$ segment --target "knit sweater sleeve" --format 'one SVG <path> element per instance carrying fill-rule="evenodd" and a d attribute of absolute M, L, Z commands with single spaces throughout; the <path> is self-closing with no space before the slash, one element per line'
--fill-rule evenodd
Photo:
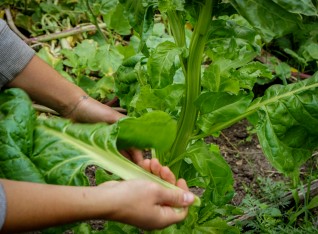
<path fill-rule="evenodd" d="M 29 62 L 36 52 L 32 49 L 12 31 L 10 29 L 4 20 L 0 20 L 0 89 L 18 75 L 25 67 Z"/>
<path fill-rule="evenodd" d="M 6 199 L 4 190 L 0 182 L 0 230 L 1 230 L 5 220 L 6 214 Z"/>

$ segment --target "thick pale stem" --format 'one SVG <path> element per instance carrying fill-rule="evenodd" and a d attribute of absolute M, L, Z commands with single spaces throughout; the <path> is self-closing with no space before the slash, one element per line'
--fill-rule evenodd
<path fill-rule="evenodd" d="M 181 112 L 180 118 L 178 122 L 178 130 L 176 138 L 171 150 L 170 163 L 172 160 L 185 152 L 190 139 L 194 130 L 198 114 L 198 111 L 194 104 L 194 102 L 200 94 L 201 82 L 200 83 L 201 75 L 201 64 L 208 31 L 212 16 L 213 0 L 206 0 L 204 4 L 202 5 L 198 21 L 196 26 L 190 43 L 189 54 L 187 65 L 186 84 L 185 97 Z M 180 161 L 171 166 L 171 168 L 176 175 L 178 176 L 180 168 L 182 161 Z"/>

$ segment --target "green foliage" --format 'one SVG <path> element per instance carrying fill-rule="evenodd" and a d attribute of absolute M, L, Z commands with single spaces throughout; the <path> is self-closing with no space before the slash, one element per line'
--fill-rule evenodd
<path fill-rule="evenodd" d="M 291 206 L 290 202 L 283 197 L 289 189 L 288 185 L 284 182 L 279 182 L 266 178 L 258 178 L 260 189 L 258 196 L 249 194 L 242 200 L 241 208 L 245 211 L 246 215 L 254 217 L 254 219 L 245 220 L 240 224 L 243 228 L 242 232 L 247 233 L 269 233 L 273 234 L 284 233 L 297 233 L 301 234 L 310 233 L 316 233 L 316 228 L 313 221 L 316 217 L 312 213 L 306 218 L 301 218 L 297 225 L 291 225 L 295 220 L 299 216 L 305 212 L 317 206 L 317 197 L 312 198 L 310 202 L 302 208 L 295 211 Z"/>
<path fill-rule="evenodd" d="M 3 127 L 3 132 L 0 149 L 2 166 L 1 174 L 4 178 L 25 180 L 57 184 L 80 185 L 89 185 L 84 172 L 87 165 L 96 165 L 127 180 L 140 178 L 149 179 L 169 188 L 179 189 L 148 172 L 127 159 L 117 151 L 117 145 L 124 147 L 133 145 L 143 148 L 151 147 L 156 148 L 163 148 L 168 146 L 173 142 L 176 122 L 163 112 L 152 112 L 138 119 L 132 118 L 121 119 L 117 124 L 109 125 L 103 123 L 97 124 L 73 124 L 69 121 L 58 118 L 36 120 L 30 101 L 22 91 L 17 89 L 11 89 L 1 94 L 1 112 L 4 117 L 0 122 Z M 24 108 L 14 105 L 18 101 Z M 20 109 L 25 112 L 16 113 Z M 197 198 L 197 206 L 201 201 Z M 15 157 L 15 160 L 10 160 L 10 157 Z M 153 132 L 157 133 L 154 138 Z"/>
<path fill-rule="evenodd" d="M 188 218 L 180 224 L 172 226 L 157 233 L 238 233 L 235 228 L 228 227 L 223 218 L 236 212 L 227 205 L 233 195 L 233 175 L 216 146 L 204 144 L 202 138 L 218 132 L 247 117 L 254 125 L 266 156 L 276 169 L 292 178 L 296 186 L 299 168 L 317 147 L 317 130 L 312 126 L 317 126 L 317 73 L 318 48 L 317 13 L 317 1 L 277 0 L 257 1 L 230 0 L 226 1 L 210 0 L 197 1 L 187 0 L 110 0 L 79 0 L 43 1 L 28 0 L 24 1 L 1 1 L 0 6 L 10 5 L 18 27 L 33 36 L 56 33 L 89 23 L 97 24 L 106 23 L 107 28 L 99 29 L 99 33 L 86 32 L 44 43 L 38 54 L 65 77 L 85 90 L 93 97 L 99 99 L 112 99 L 116 94 L 120 99 L 120 105 L 128 110 L 128 115 L 141 118 L 127 119 L 115 126 L 128 125 L 117 132 L 116 127 L 99 126 L 83 128 L 66 122 L 44 122 L 36 127 L 34 140 L 29 134 L 34 130 L 33 124 L 27 124 L 18 145 L 10 138 L 1 137 L 1 142 L 13 149 L 8 156 L 18 153 L 17 165 L 12 164 L 15 171 L 25 171 L 28 176 L 14 175 L 1 167 L 1 175 L 36 181 L 49 180 L 53 182 L 72 184 L 87 184 L 87 180 L 83 173 L 86 163 L 98 164 L 98 157 L 90 161 L 78 151 L 79 143 L 60 154 L 52 148 L 47 154 L 58 162 L 70 160 L 65 168 L 46 162 L 40 152 L 45 148 L 40 141 L 35 148 L 36 157 L 24 143 L 37 142 L 39 135 L 54 139 L 61 138 L 62 127 L 66 129 L 68 138 L 83 138 L 89 147 L 102 144 L 99 139 L 89 143 L 88 136 L 94 132 L 99 138 L 99 127 L 110 134 L 110 153 L 117 157 L 116 148 L 128 145 L 158 148 L 154 154 L 162 163 L 170 166 L 178 177 L 185 177 L 190 186 L 197 186 L 204 191 L 201 208 L 191 208 Z M 265 231 L 273 227 L 282 232 L 282 216 L 279 207 L 269 207 L 261 202 L 256 204 L 260 208 L 259 219 L 264 225 L 259 230 Z M 253 94 L 255 85 L 270 83 L 276 77 L 280 78 L 284 85 L 270 87 L 262 98 Z M 295 71 L 314 75 L 309 80 L 288 84 Z M 13 101 L 17 108 L 11 112 L 26 118 L 29 114 L 34 119 L 34 113 L 27 111 Z M 97 178 L 99 183 L 114 178 L 99 170 Z M 273 54 L 272 58 L 259 60 L 270 64 L 259 63 L 256 59 L 264 58 L 263 49 L 269 49 Z M 119 226 L 110 224 L 107 228 L 115 233 L 121 233 Z M 11 127 L 3 130 L 3 137 L 18 130 Z M 76 231 L 92 232 L 87 225 L 80 225 Z M 135 131 L 130 128 L 130 121 L 136 122 L 141 127 Z M 159 132 L 156 143 L 152 142 L 153 132 Z M 2 126 L 11 126 L 12 116 L 10 120 L 6 119 Z M 146 132 L 150 134 L 137 139 L 135 135 L 142 136 Z M 115 145 L 117 135 L 122 141 Z M 23 170 L 19 167 L 22 160 L 25 165 Z M 6 166 L 9 161 L 3 160 L 1 165 Z M 149 112 L 162 120 L 153 119 Z M 6 116 L 10 111 L 3 111 L 1 115 Z M 43 172 L 36 167 L 46 167 Z M 310 206 L 316 206 L 316 198 Z M 56 170 L 49 175 L 50 168 Z M 32 159 L 39 163 L 34 166 Z M 24 99 L 23 94 L 15 94 Z M 120 36 L 126 36 L 127 42 Z M 27 155 L 31 155 L 31 162 Z"/>

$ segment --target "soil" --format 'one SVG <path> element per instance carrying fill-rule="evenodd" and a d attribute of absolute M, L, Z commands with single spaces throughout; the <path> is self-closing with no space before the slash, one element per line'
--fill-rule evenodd
<path fill-rule="evenodd" d="M 253 131 L 251 125 L 245 120 L 244 120 L 222 131 L 219 137 L 210 137 L 206 139 L 206 143 L 214 143 L 219 145 L 222 154 L 230 166 L 232 170 L 234 178 L 234 188 L 236 193 L 232 201 L 233 205 L 239 205 L 247 192 L 254 194 L 258 194 L 259 188 L 258 177 L 265 177 L 270 178 L 275 181 L 286 179 L 272 167 L 265 157 L 262 151 L 256 135 Z"/>

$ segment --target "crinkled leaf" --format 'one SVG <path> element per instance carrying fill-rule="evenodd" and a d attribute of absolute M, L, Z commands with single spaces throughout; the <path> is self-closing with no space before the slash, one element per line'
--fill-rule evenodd
<path fill-rule="evenodd" d="M 175 68 L 174 64 L 177 56 L 182 53 L 182 49 L 177 47 L 175 44 L 169 41 L 167 41 L 158 45 L 148 60 L 148 64 L 147 64 L 149 76 L 152 78 L 149 81 L 153 89 L 154 88 L 163 88 L 170 84 L 172 84 L 174 72 L 175 72 Z"/>
<path fill-rule="evenodd" d="M 257 133 L 264 152 L 266 156 L 276 169 L 288 175 L 296 173 L 299 168 L 307 159 L 311 157 L 313 150 L 317 149 L 318 143 L 318 112 L 318 73 L 311 78 L 301 82 L 285 86 L 279 85 L 270 87 L 262 98 L 257 99 L 249 109 L 258 109 L 259 119 Z"/>
<path fill-rule="evenodd" d="M 133 179 L 147 179 L 158 183 L 166 187 L 174 189 L 179 189 L 173 185 L 146 171 L 123 156 L 117 150 L 117 134 L 119 143 L 124 148 L 132 146 L 143 148 L 151 147 L 163 149 L 164 150 L 171 145 L 174 138 L 173 133 L 176 128 L 176 122 L 167 118 L 167 114 L 163 112 L 153 112 L 138 119 L 132 118 L 127 118 L 120 120 L 117 124 L 109 125 L 103 123 L 95 124 L 74 124 L 67 120 L 58 119 L 58 118 L 39 121 L 34 134 L 35 139 L 32 160 L 36 166 L 40 169 L 48 183 L 80 185 L 87 184 L 87 179 L 84 174 L 84 170 L 87 165 L 96 165 L 126 180 Z M 199 206 L 200 202 L 197 197 L 195 204 Z"/>
<path fill-rule="evenodd" d="M 109 28 L 113 29 L 116 32 L 121 35 L 127 35 L 131 34 L 131 27 L 129 23 L 129 21 L 125 12 L 124 13 L 124 8 L 121 4 L 117 4 L 111 11 L 106 14 L 103 15 L 103 20 Z"/>
<path fill-rule="evenodd" d="M 197 123 L 200 128 L 203 132 L 210 132 L 212 127 L 213 128 L 217 126 L 221 125 L 225 122 L 230 121 L 241 115 L 245 113 L 253 98 L 252 94 L 246 94 L 232 95 L 228 93 L 222 92 L 208 92 L 200 95 L 200 96 L 195 102 L 199 109 L 201 113 Z"/>
<path fill-rule="evenodd" d="M 231 169 L 222 156 L 218 153 L 209 149 L 207 144 L 202 141 L 198 141 L 189 147 L 185 155 L 185 158 L 190 158 L 193 164 L 200 176 L 202 176 L 206 184 L 206 188 L 205 192 L 203 196 L 206 201 L 211 201 L 213 204 L 221 206 L 229 202 L 232 198 L 234 194 L 233 185 L 233 178 Z"/>
<path fill-rule="evenodd" d="M 43 176 L 33 163 L 28 157 L 32 154 L 33 132 L 35 121 L 35 113 L 32 107 L 32 104 L 27 95 L 22 90 L 16 89 L 8 89 L 1 93 L 0 94 L 0 177 L 9 179 L 31 181 L 43 183 L 45 182 Z"/>
<path fill-rule="evenodd" d="M 118 140 L 118 148 L 126 148 L 132 146 L 143 149 L 144 148 L 154 148 L 159 150 L 164 151 L 170 148 L 175 138 L 176 134 L 177 124 L 175 120 L 171 116 L 164 112 L 160 111 L 154 111 L 146 114 L 139 118 L 128 118 L 118 123 L 119 127 Z"/>
<path fill-rule="evenodd" d="M 140 112 L 146 109 L 150 108 L 155 110 L 170 111 L 174 111 L 181 98 L 184 91 L 184 86 L 180 84 L 173 84 L 169 85 L 162 89 L 151 89 L 149 85 L 143 86 L 141 87 L 139 92 L 134 98 L 131 103 L 131 106 L 134 107 L 136 112 Z"/>
<path fill-rule="evenodd" d="M 183 11 L 184 9 L 185 0 L 158 0 L 158 2 L 159 10 L 163 12 L 168 11 L 174 10 Z"/>
<path fill-rule="evenodd" d="M 230 72 L 226 69 L 230 69 L 227 64 L 231 64 L 231 61 L 227 60 L 218 60 L 217 62 L 213 63 L 204 71 L 202 79 L 202 85 L 207 91 L 216 92 L 229 92 L 234 94 L 238 94 L 240 90 L 239 81 L 235 76 L 230 76 Z"/>
<path fill-rule="evenodd" d="M 312 1 L 313 0 L 295 0 L 273 0 L 273 1 L 288 11 L 293 13 L 306 15 L 309 16 L 317 16 L 317 10 L 315 6 Z"/>
<path fill-rule="evenodd" d="M 257 80 L 257 78 L 265 78 L 269 79 L 269 80 L 273 78 L 272 72 L 270 71 L 269 67 L 259 62 L 251 62 L 247 64 L 236 70 L 232 73 L 239 81 L 241 89 L 242 88 L 252 90 Z"/>
<path fill-rule="evenodd" d="M 301 21 L 299 16 L 295 14 L 291 13 L 275 3 L 271 1 L 242 0 L 229 0 L 232 4 L 241 15 L 261 34 L 265 41 L 269 42 L 274 38 L 280 37 L 286 34 L 291 32 L 297 28 Z M 266 12 L 266 14 L 263 13 Z"/>
<path fill-rule="evenodd" d="M 152 3 L 154 2 L 149 1 L 150 3 L 144 0 L 119 0 L 122 5 L 123 5 L 128 16 L 129 21 L 131 26 L 138 32 L 141 37 L 140 50 L 143 51 L 143 48 L 147 39 L 150 35 L 151 34 L 154 22 L 153 21 L 154 8 L 157 6 Z"/>

